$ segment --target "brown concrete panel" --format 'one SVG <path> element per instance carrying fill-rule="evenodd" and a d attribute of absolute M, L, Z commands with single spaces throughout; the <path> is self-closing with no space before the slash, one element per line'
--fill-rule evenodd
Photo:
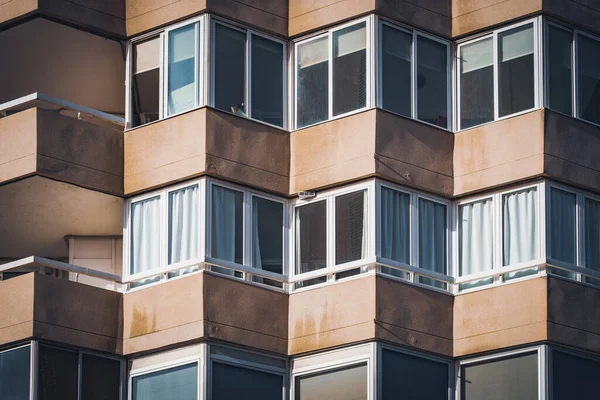
<path fill-rule="evenodd" d="M 125 156 L 124 165 L 124 189 L 126 195 L 196 176 L 204 172 L 206 168 L 206 138 L 206 109 L 203 108 L 125 132 L 124 137 Z"/>
<path fill-rule="evenodd" d="M 459 196 L 472 192 L 510 183 L 538 176 L 543 173 L 544 134 L 544 110 L 537 110 L 529 113 L 462 131 L 455 134 L 454 160 L 454 195 Z"/>
<path fill-rule="evenodd" d="M 600 290 L 564 280 L 550 277 L 548 281 L 548 339 L 565 345 L 577 347 L 590 351 L 600 352 L 600 310 L 597 305 L 600 301 Z"/>
<path fill-rule="evenodd" d="M 207 10 L 212 13 L 255 27 L 262 30 L 282 36 L 287 36 L 288 32 L 287 5 L 287 0 L 206 0 L 207 6 Z"/>
<path fill-rule="evenodd" d="M 377 0 L 328 0 L 324 1 L 314 0 L 290 0 L 289 23 L 288 31 L 290 36 L 297 36 L 301 34 L 350 19 L 374 11 L 376 6 Z"/>
<path fill-rule="evenodd" d="M 376 277 L 376 339 L 448 356 L 452 356 L 453 324 L 453 297 L 442 293 L 380 277 Z"/>
<path fill-rule="evenodd" d="M 320 188 L 375 174 L 374 151 L 375 153 L 376 110 L 370 110 L 364 112 L 299 130 L 291 133 L 291 144 L 290 193 L 295 193 L 299 191 Z"/>
<path fill-rule="evenodd" d="M 452 36 L 454 37 L 466 35 L 472 33 L 519 18 L 542 11 L 542 4 L 543 0 L 530 0 L 526 1 L 516 0 L 456 0 L 452 2 Z"/>
<path fill-rule="evenodd" d="M 0 281 L 0 304 L 2 304 L 2 318 L 0 318 L 0 345 L 3 345 L 32 337 L 33 333 L 34 307 L 34 274 L 30 273 L 4 281 Z"/>
<path fill-rule="evenodd" d="M 36 172 L 37 120 L 37 110 L 33 108 L 0 119 L 0 163 L 0 183 L 32 174 Z"/>
<path fill-rule="evenodd" d="M 450 37 L 452 33 L 451 21 L 452 9 L 451 0 L 376 0 L 376 7 L 375 12 L 386 17 L 426 30 L 432 33 L 446 37 Z"/>
<path fill-rule="evenodd" d="M 76 25 L 80 26 L 112 36 L 125 37 L 125 4 L 124 0 L 38 0 L 38 11 L 46 15 L 54 17 Z"/>
<path fill-rule="evenodd" d="M 548 110 L 544 110 L 545 118 L 545 132 L 544 151 L 545 155 L 544 168 L 546 174 L 550 177 L 597 191 L 600 186 L 600 159 L 598 155 L 600 151 L 600 128 L 589 123 Z"/>
<path fill-rule="evenodd" d="M 546 322 L 548 314 L 547 303 L 547 278 L 537 278 L 465 294 L 457 295 L 454 300 L 454 320 L 453 327 L 454 349 L 454 356 L 460 356 L 545 340 L 547 336 Z"/>
<path fill-rule="evenodd" d="M 366 277 L 291 294 L 289 300 L 289 342 L 288 353 L 291 355 L 314 351 L 355 342 L 374 339 L 375 333 L 376 301 L 375 277 Z"/>
<path fill-rule="evenodd" d="M 453 194 L 453 167 L 452 156 L 454 144 L 454 134 L 448 131 L 430 126 L 414 120 L 397 116 L 381 110 L 377 110 L 375 151 L 376 155 L 376 169 L 377 175 L 397 183 L 449 196 Z"/>
<path fill-rule="evenodd" d="M 123 294 L 123 354 L 129 354 L 161 348 L 185 341 L 203 338 L 203 312 L 204 308 L 203 291 L 203 273 L 189 276 Z"/>
<path fill-rule="evenodd" d="M 121 353 L 122 313 L 122 297 L 120 293 L 115 292 L 80 284 L 67 280 L 39 274 L 34 274 L 35 278 L 34 309 L 34 334 L 36 338 L 64 343 L 112 353 Z"/>
<path fill-rule="evenodd" d="M 600 3 L 596 0 L 543 0 L 543 10 L 545 14 L 555 17 L 579 27 L 592 31 L 596 33 L 600 33 Z"/>
<path fill-rule="evenodd" d="M 206 273 L 204 277 L 204 306 L 205 334 L 206 338 L 225 341 L 281 354 L 287 354 L 288 323 L 288 294 L 278 292 Z"/>
<path fill-rule="evenodd" d="M 212 175 L 245 184 L 280 193 L 287 194 L 289 190 L 290 162 L 290 133 L 273 127 L 212 109 L 207 109 L 206 122 L 206 134 L 207 172 Z"/>

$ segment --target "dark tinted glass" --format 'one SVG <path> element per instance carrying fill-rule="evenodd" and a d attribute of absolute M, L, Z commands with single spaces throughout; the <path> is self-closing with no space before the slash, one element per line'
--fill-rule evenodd
<path fill-rule="evenodd" d="M 382 396 L 383 400 L 389 400 L 401 398 L 416 400 L 447 399 L 449 391 L 449 383 L 448 379 L 449 373 L 447 364 L 433 361 L 417 357 L 388 350 L 382 350 Z"/>
<path fill-rule="evenodd" d="M 549 24 L 548 29 L 549 42 L 548 51 L 548 79 L 550 83 L 548 86 L 548 91 L 549 107 L 555 110 L 572 116 L 572 45 L 573 33 Z"/>
<path fill-rule="evenodd" d="M 573 399 L 582 400 L 595 400 L 600 398 L 599 393 L 600 362 L 566 353 L 558 351 L 552 351 L 552 380 L 551 384 L 553 391 L 553 400 L 569 400 Z"/>
<path fill-rule="evenodd" d="M 29 399 L 30 391 L 30 346 L 20 348 L 0 353 L 0 399 L 5 400 L 20 400 Z"/>
<path fill-rule="evenodd" d="M 494 120 L 494 83 L 493 60 L 493 40 L 491 37 L 460 46 L 460 128 L 464 129 L 485 123 Z"/>
<path fill-rule="evenodd" d="M 600 64 L 600 42 L 584 35 L 578 35 L 578 56 L 579 66 L 578 70 L 579 78 L 579 116 L 584 119 L 600 125 L 600 70 L 598 67 Z"/>
<path fill-rule="evenodd" d="M 381 29 L 382 37 L 381 52 L 382 92 L 383 108 L 392 112 L 409 117 L 412 115 L 411 106 L 411 80 L 412 34 L 394 28 L 384 24 Z"/>
<path fill-rule="evenodd" d="M 536 353 L 489 362 L 469 365 L 461 367 L 461 400 L 504 400 L 508 399 L 515 400 L 538 400 L 538 358 Z"/>
<path fill-rule="evenodd" d="M 119 399 L 120 392 L 121 370 L 121 363 L 117 360 L 85 354 L 82 354 L 82 380 L 81 384 L 82 390 L 82 400 L 115 400 Z"/>
<path fill-rule="evenodd" d="M 360 23 L 337 31 L 333 32 L 333 114 L 334 116 L 346 113 L 366 106 L 366 23 Z"/>
<path fill-rule="evenodd" d="M 285 101 L 283 95 L 284 79 L 283 72 L 284 50 L 283 44 L 265 38 L 257 35 L 252 35 L 252 67 L 251 71 L 252 75 L 252 96 L 251 100 L 252 114 L 253 118 L 278 126 L 283 126 L 283 114 Z"/>
<path fill-rule="evenodd" d="M 79 357 L 77 352 L 64 350 L 48 346 L 39 345 L 39 354 L 38 393 L 38 400 L 77 400 L 78 396 L 78 365 Z"/>
<path fill-rule="evenodd" d="M 218 400 L 241 399 L 248 400 L 281 400 L 283 397 L 283 376 L 214 362 L 212 372 L 212 400 Z"/>
<path fill-rule="evenodd" d="M 214 92 L 215 100 L 215 107 L 238 115 L 245 116 L 247 115 L 245 100 L 245 61 L 246 33 L 217 23 L 215 27 L 214 72 L 215 76 L 214 81 L 215 88 Z"/>
<path fill-rule="evenodd" d="M 296 269 L 297 273 L 303 273 L 320 269 L 326 268 L 326 257 L 327 253 L 326 242 L 326 201 L 321 201 L 306 205 L 296 208 L 296 256 L 297 260 Z M 317 278 L 312 283 L 323 282 L 325 278 Z"/>
<path fill-rule="evenodd" d="M 448 68 L 447 55 L 448 49 L 446 45 L 437 41 L 421 36 L 417 36 L 417 75 L 416 80 L 417 102 L 417 119 L 445 128 L 448 126 Z"/>
<path fill-rule="evenodd" d="M 341 264 L 361 259 L 365 257 L 365 253 L 366 224 L 364 219 L 365 215 L 365 192 L 361 191 L 337 197 L 335 200 L 335 235 L 336 257 L 336 264 Z"/>
<path fill-rule="evenodd" d="M 296 102 L 297 112 L 297 127 L 300 128 L 326 120 L 329 112 L 328 87 L 329 71 L 328 38 L 324 37 L 298 45 L 297 50 L 297 83 L 296 94 L 297 98 Z"/>

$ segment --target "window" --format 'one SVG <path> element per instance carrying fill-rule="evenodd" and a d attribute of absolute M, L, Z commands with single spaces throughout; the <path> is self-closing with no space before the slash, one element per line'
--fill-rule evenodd
<path fill-rule="evenodd" d="M 296 99 L 295 103 L 296 111 L 296 128 L 301 128 L 358 110 L 366 108 L 369 104 L 369 73 L 368 69 L 369 59 L 368 47 L 369 39 L 369 20 L 364 20 L 337 28 L 317 37 L 296 43 Z"/>
<path fill-rule="evenodd" d="M 477 361 L 462 362 L 460 368 L 460 400 L 484 399 L 493 400 L 499 399 L 536 400 L 541 399 L 538 390 L 540 386 L 540 378 L 538 366 L 538 351 L 529 353 L 519 353 L 501 358 L 487 358 Z"/>
<path fill-rule="evenodd" d="M 199 54 L 199 22 L 195 22 L 178 28 L 172 29 L 166 31 L 166 57 L 167 61 L 166 68 L 166 115 L 174 115 L 192 109 L 198 105 L 198 92 L 196 83 Z"/>
<path fill-rule="evenodd" d="M 571 399 L 586 400 L 590 400 L 598 398 L 598 389 L 597 378 L 600 373 L 600 361 L 584 356 L 579 356 L 574 353 L 566 351 L 553 350 L 551 354 L 551 378 L 552 399 L 557 400 L 567 400 Z"/>
<path fill-rule="evenodd" d="M 160 266 L 160 197 L 153 197 L 148 199 L 142 200 L 131 204 L 130 235 L 130 274 L 132 275 L 156 269 Z"/>
<path fill-rule="evenodd" d="M 550 239 L 550 258 L 574 265 L 577 265 L 577 247 L 576 240 L 577 236 L 576 217 L 577 198 L 575 194 L 551 186 L 550 191 L 550 220 L 551 222 L 549 231 Z M 562 270 L 555 273 L 564 274 Z"/>
<path fill-rule="evenodd" d="M 447 209 L 446 205 L 423 198 L 419 198 L 418 227 L 419 234 L 418 238 L 419 244 L 419 267 L 445 275 L 447 274 Z M 421 278 L 423 283 L 435 285 L 439 285 L 442 283 L 428 278 Z"/>
<path fill-rule="evenodd" d="M 585 215 L 584 223 L 585 257 L 585 267 L 595 271 L 600 272 L 600 201 L 591 198 L 585 197 L 584 209 Z"/>
<path fill-rule="evenodd" d="M 295 274 L 301 274 L 339 265 L 356 265 L 356 269 L 341 271 L 335 275 L 335 279 L 341 279 L 361 272 L 360 267 L 364 266 L 369 255 L 370 243 L 369 226 L 369 194 L 368 185 L 362 185 L 365 189 L 326 192 L 309 201 L 299 201 L 295 207 L 294 213 L 295 221 L 295 251 L 296 263 Z M 322 283 L 328 280 L 325 272 L 323 276 L 304 282 L 306 284 Z"/>
<path fill-rule="evenodd" d="M 114 359 L 106 358 L 84 353 L 81 354 L 81 399 L 90 400 L 96 400 L 119 399 L 121 395 L 121 386 L 122 372 L 121 361 Z"/>
<path fill-rule="evenodd" d="M 596 124 L 600 124 L 600 71 L 597 69 L 600 64 L 600 40 L 583 34 L 577 34 L 578 62 L 578 116 L 583 119 L 592 122 Z"/>
<path fill-rule="evenodd" d="M 459 67 L 458 71 L 459 129 L 465 129 L 538 107 L 538 78 L 537 67 L 538 63 L 537 40 L 537 19 L 496 31 L 487 36 L 463 43 L 458 46 Z"/>
<path fill-rule="evenodd" d="M 161 43 L 160 36 L 156 36 L 133 44 L 132 69 L 132 83 L 131 97 L 132 119 L 131 123 L 133 127 L 141 125 L 158 120 L 161 116 L 160 107 L 161 102 L 160 97 L 160 63 Z"/>
<path fill-rule="evenodd" d="M 285 71 L 285 56 L 286 48 L 284 42 L 267 37 L 246 29 L 231 26 L 213 19 L 213 33 L 214 37 L 212 54 L 214 59 L 213 68 L 213 104 L 215 108 L 242 116 L 249 116 L 254 119 L 280 127 L 284 127 L 284 113 L 286 100 L 284 93 Z"/>
<path fill-rule="evenodd" d="M 573 115 L 573 97 L 572 93 L 573 81 L 573 33 L 557 25 L 549 23 L 547 27 L 547 75 L 548 82 L 552 82 L 548 86 L 548 106 L 552 109 L 568 115 Z"/>
<path fill-rule="evenodd" d="M 401 192 L 388 187 L 381 186 L 381 217 L 380 221 L 381 227 L 381 257 L 387 259 L 410 265 L 411 263 L 411 195 L 407 193 Z M 383 267 L 382 272 L 403 277 L 406 277 L 406 274 L 388 267 Z"/>
<path fill-rule="evenodd" d="M 212 185 L 211 210 L 211 256 L 223 260 L 233 262 L 239 264 L 243 264 L 243 233 L 244 229 L 243 222 L 244 221 L 243 208 L 244 197 L 243 192 L 233 190 L 216 185 Z"/>
<path fill-rule="evenodd" d="M 198 400 L 198 363 L 194 362 L 165 369 L 158 371 L 137 376 L 132 378 L 132 400 Z"/>
<path fill-rule="evenodd" d="M 449 363 L 392 350 L 384 347 L 381 351 L 381 383 L 380 390 L 382 394 L 382 400 L 388 400 L 397 399 L 401 393 L 401 398 L 414 399 L 449 399 L 450 376 Z"/>
<path fill-rule="evenodd" d="M 540 191 L 543 185 L 537 184 L 515 189 L 509 192 L 500 192 L 477 199 L 468 199 L 458 202 L 456 217 L 458 252 L 457 258 L 458 270 L 459 284 L 459 289 L 463 290 L 496 282 L 492 275 L 496 275 L 498 282 L 523 277 L 537 273 L 537 265 L 544 262 L 542 256 L 541 210 Z M 504 274 L 500 277 L 494 270 L 520 265 L 534 267 Z M 490 278 L 470 279 L 468 277 L 490 271 Z M 495 245 L 499 242 L 500 246 Z"/>
<path fill-rule="evenodd" d="M 380 53 L 379 57 L 380 69 L 379 83 L 380 93 L 379 106 L 384 109 L 400 115 L 416 119 L 445 128 L 449 128 L 449 118 L 451 106 L 450 101 L 449 59 L 450 49 L 449 43 L 431 36 L 409 31 L 386 22 L 380 22 Z"/>
<path fill-rule="evenodd" d="M 31 346 L 24 346 L 18 348 L 0 352 L 0 398 L 5 399 L 30 399 L 31 368 Z"/>

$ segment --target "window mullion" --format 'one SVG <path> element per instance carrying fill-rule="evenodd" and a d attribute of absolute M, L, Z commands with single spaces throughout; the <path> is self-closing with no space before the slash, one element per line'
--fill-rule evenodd
<path fill-rule="evenodd" d="M 331 30 L 328 34 L 328 77 L 328 119 L 331 119 L 333 116 L 333 35 Z"/>
<path fill-rule="evenodd" d="M 572 94 L 573 98 L 572 105 L 572 110 L 574 118 L 579 118 L 579 95 L 578 97 L 579 90 L 578 86 L 579 86 L 578 70 L 579 66 L 578 59 L 578 51 L 579 53 L 578 44 L 578 35 L 576 31 L 573 31 L 572 54 Z"/>
<path fill-rule="evenodd" d="M 493 31 L 493 67 L 494 89 L 494 120 L 497 120 L 499 117 L 499 77 L 498 64 L 499 60 L 498 53 L 498 35 L 497 31 Z"/>
<path fill-rule="evenodd" d="M 413 119 L 417 119 L 417 89 L 416 85 L 417 73 L 416 71 L 417 65 L 416 59 L 417 55 L 417 35 L 415 31 L 412 32 L 411 61 L 411 115 Z"/>
<path fill-rule="evenodd" d="M 251 62 L 252 52 L 251 48 L 252 44 L 252 35 L 250 31 L 246 31 L 246 43 L 245 66 L 245 90 L 246 114 L 249 119 L 252 115 L 251 106 L 251 93 L 252 89 L 251 82 Z"/>

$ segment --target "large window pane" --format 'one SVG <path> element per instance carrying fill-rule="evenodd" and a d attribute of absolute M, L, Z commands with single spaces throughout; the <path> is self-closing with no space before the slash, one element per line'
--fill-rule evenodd
<path fill-rule="evenodd" d="M 331 400 L 368 400 L 368 373 L 367 364 L 345 368 L 307 376 L 297 377 L 295 381 L 295 400 L 320 400 L 324 399 Z"/>
<path fill-rule="evenodd" d="M 131 98 L 132 116 L 132 126 L 136 126 L 158 120 L 160 115 L 160 53 L 161 49 L 160 44 L 160 37 L 153 38 L 133 45 L 132 86 Z"/>
<path fill-rule="evenodd" d="M 283 204 L 258 197 L 253 197 L 253 213 L 252 217 L 253 229 L 252 233 L 253 239 L 253 267 L 262 269 L 277 273 L 283 273 Z"/>
<path fill-rule="evenodd" d="M 585 267 L 596 271 L 600 271 L 600 202 L 587 198 L 585 200 L 584 236 L 585 244 Z"/>
<path fill-rule="evenodd" d="M 416 81 L 417 99 L 417 119 L 445 128 L 448 126 L 448 64 L 447 57 L 448 47 L 444 44 L 434 40 L 418 35 L 417 38 L 417 77 Z"/>
<path fill-rule="evenodd" d="M 493 250 L 494 246 L 493 235 L 493 203 L 491 199 L 484 200 L 459 206 L 459 276 L 463 276 L 491 270 L 493 267 Z M 492 279 L 490 278 L 465 285 L 461 285 L 461 290 L 471 286 L 492 283 Z"/>
<path fill-rule="evenodd" d="M 464 129 L 485 123 L 494 120 L 494 83 L 493 60 L 493 40 L 491 37 L 467 44 L 460 47 L 460 122 L 460 128 Z"/>
<path fill-rule="evenodd" d="M 216 23 L 215 28 L 214 69 L 214 95 L 215 107 L 238 115 L 247 116 L 245 100 L 245 71 L 246 33 L 220 24 Z"/>
<path fill-rule="evenodd" d="M 179 113 L 191 109 L 195 106 L 195 87 L 196 85 L 195 60 L 197 48 L 196 39 L 196 28 L 197 24 L 191 24 L 171 31 L 168 35 L 168 76 L 167 99 L 168 105 L 167 110 L 169 115 Z"/>
<path fill-rule="evenodd" d="M 381 192 L 381 257 L 400 262 L 406 264 L 410 264 L 410 194 L 399 192 L 390 188 L 382 187 Z M 383 271 L 391 274 L 393 270 L 387 268 Z"/>
<path fill-rule="evenodd" d="M 283 377 L 279 375 L 263 372 L 241 367 L 214 362 L 212 365 L 212 400 L 219 400 L 240 399 L 249 400 L 281 400 L 283 397 Z"/>
<path fill-rule="evenodd" d="M 21 348 L 0 353 L 0 398 L 4 400 L 28 400 L 30 395 L 30 378 L 31 374 L 30 367 L 30 347 L 26 346 Z"/>
<path fill-rule="evenodd" d="M 418 223 L 419 229 L 419 267 L 428 270 L 442 274 L 446 274 L 447 246 L 447 241 L 446 237 L 447 229 L 447 214 L 446 205 L 420 198 L 419 201 L 419 219 Z M 430 279 L 422 279 L 424 283 L 440 286 L 441 282 L 434 281 Z"/>
<path fill-rule="evenodd" d="M 185 188 L 169 193 L 169 227 L 168 260 L 169 264 L 174 264 L 183 261 L 193 259 L 198 257 L 199 253 L 198 249 L 199 245 L 199 204 L 198 184 L 190 187 Z"/>
<path fill-rule="evenodd" d="M 498 65 L 499 116 L 502 117 L 535 107 L 535 87 L 534 46 L 534 37 L 533 24 L 528 24 L 498 34 L 499 67 Z"/>
<path fill-rule="evenodd" d="M 572 49 L 573 33 L 557 27 L 553 25 L 548 25 L 548 39 L 549 43 L 547 47 L 548 51 L 548 93 L 549 107 L 554 110 L 564 113 L 572 116 Z"/>
<path fill-rule="evenodd" d="M 212 185 L 212 192 L 211 223 L 211 243 L 212 257 L 240 264 L 243 264 L 243 193 L 215 185 Z"/>
<path fill-rule="evenodd" d="M 285 102 L 283 94 L 284 92 L 284 74 L 283 70 L 284 56 L 284 44 L 270 40 L 258 35 L 252 35 L 252 44 L 251 49 L 252 53 L 251 68 L 252 95 L 251 99 L 252 109 L 252 118 L 278 126 L 283 127 L 283 119 Z"/>
<path fill-rule="evenodd" d="M 382 354 L 382 364 L 381 368 L 382 380 L 382 400 L 389 400 L 404 399 L 417 400 L 447 399 L 449 391 L 449 373 L 447 364 L 397 352 L 383 349 Z"/>
<path fill-rule="evenodd" d="M 198 367 L 197 363 L 193 363 L 164 370 L 144 375 L 133 377 L 132 382 L 132 400 L 198 400 Z"/>
<path fill-rule="evenodd" d="M 381 73 L 382 107 L 387 110 L 404 116 L 411 117 L 412 113 L 411 108 L 412 99 L 411 90 L 411 82 L 412 76 L 411 69 L 412 47 L 412 34 L 392 27 L 386 24 L 381 24 Z"/>
<path fill-rule="evenodd" d="M 365 198 L 366 192 L 362 191 L 341 196 L 336 197 L 335 202 L 335 240 L 336 256 L 335 260 L 336 264 L 341 264 L 361 259 L 365 257 L 367 234 L 366 232 L 367 226 L 365 219 L 367 213 L 365 209 L 367 204 Z"/>
<path fill-rule="evenodd" d="M 81 400 L 108 400 L 119 399 L 121 391 L 121 363 L 117 360 L 94 356 L 87 354 L 82 354 L 82 365 Z"/>
<path fill-rule="evenodd" d="M 583 35 L 578 35 L 578 58 L 579 66 L 578 70 L 579 100 L 578 104 L 580 117 L 593 123 L 600 124 L 600 68 L 597 67 L 600 65 L 600 41 L 598 41 Z"/>
<path fill-rule="evenodd" d="M 58 399 L 65 400 L 78 400 L 78 368 L 79 356 L 78 352 L 62 350 L 57 348 L 40 345 L 38 355 L 39 355 L 38 392 L 38 400 L 54 400 Z"/>
<path fill-rule="evenodd" d="M 599 398 L 599 391 L 598 378 L 600 375 L 600 362 L 595 360 L 576 356 L 571 354 L 559 351 L 552 351 L 552 380 L 551 384 L 553 392 L 552 396 L 553 400 L 569 400 L 573 399 L 582 400 L 595 400 Z"/>
<path fill-rule="evenodd" d="M 571 264 L 576 265 L 577 261 L 576 232 L 576 195 L 556 188 L 551 188 L 551 195 L 550 204 L 551 208 L 550 213 L 551 224 L 550 231 L 550 236 L 551 258 Z"/>
<path fill-rule="evenodd" d="M 538 256 L 538 209 L 537 190 L 534 188 L 524 190 L 504 195 L 503 198 L 503 265 L 508 266 L 528 261 L 535 260 Z"/>
<path fill-rule="evenodd" d="M 364 22 L 333 32 L 333 114 L 334 116 L 346 113 L 366 106 L 367 77 L 366 76 L 366 23 Z"/>
<path fill-rule="evenodd" d="M 296 269 L 297 273 L 302 273 L 325 268 L 326 264 L 327 245 L 326 244 L 326 200 L 314 203 L 296 208 Z"/>
<path fill-rule="evenodd" d="M 297 46 L 297 97 L 296 101 L 297 113 L 297 127 L 300 128 L 323 121 L 328 119 L 328 109 L 329 105 L 328 96 L 328 78 L 329 74 L 328 69 L 329 61 L 328 37 L 323 37 Z"/>
<path fill-rule="evenodd" d="M 503 400 L 507 399 L 516 400 L 538 400 L 538 357 L 536 353 L 527 355 L 476 364 L 461 366 L 461 400 Z"/>
<path fill-rule="evenodd" d="M 132 274 L 148 271 L 159 268 L 160 264 L 160 197 L 154 197 L 153 198 L 132 203 L 131 208 L 131 213 L 130 272 Z"/>

